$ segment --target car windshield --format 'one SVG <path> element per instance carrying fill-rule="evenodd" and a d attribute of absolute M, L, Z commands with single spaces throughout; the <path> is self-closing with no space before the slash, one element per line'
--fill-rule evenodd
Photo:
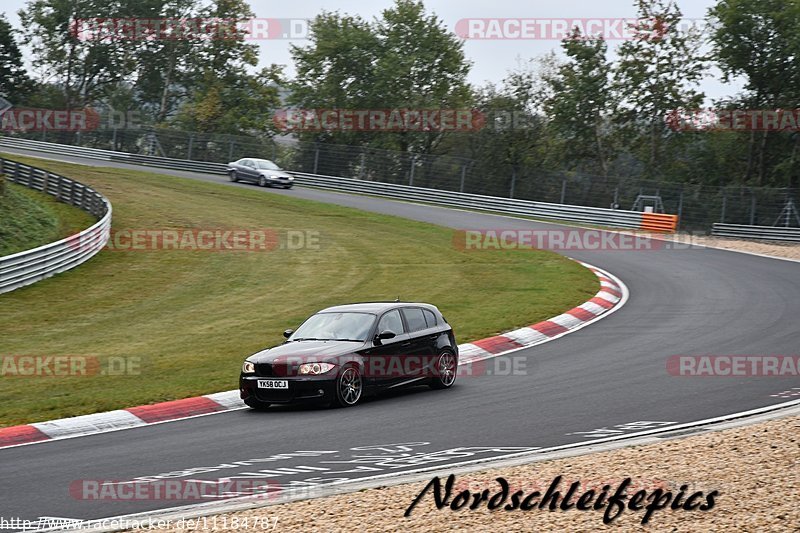
<path fill-rule="evenodd" d="M 271 161 L 267 160 L 256 160 L 255 162 L 257 169 L 276 170 L 281 170 L 276 164 Z"/>
<path fill-rule="evenodd" d="M 291 335 L 290 341 L 315 340 L 365 341 L 376 318 L 373 314 L 354 312 L 340 312 L 338 313 L 318 313 L 307 320 Z"/>

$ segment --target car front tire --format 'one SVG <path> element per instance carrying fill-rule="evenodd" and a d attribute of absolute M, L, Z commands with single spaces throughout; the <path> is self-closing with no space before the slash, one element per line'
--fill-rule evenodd
<path fill-rule="evenodd" d="M 337 378 L 335 392 L 334 405 L 341 407 L 350 407 L 356 405 L 362 397 L 364 384 L 363 379 L 357 367 L 353 366 L 348 366 L 343 369 Z"/>
<path fill-rule="evenodd" d="M 435 374 L 430 383 L 431 388 L 436 389 L 446 389 L 452 387 L 456 380 L 458 365 L 457 358 L 452 352 L 445 350 L 440 353 L 436 363 Z"/>
<path fill-rule="evenodd" d="M 267 182 L 265 177 L 263 176 L 261 176 L 258 182 L 259 186 L 264 187 L 268 186 L 267 185 Z"/>
<path fill-rule="evenodd" d="M 234 183 L 238 181 L 237 171 L 233 170 L 229 172 L 229 180 Z"/>

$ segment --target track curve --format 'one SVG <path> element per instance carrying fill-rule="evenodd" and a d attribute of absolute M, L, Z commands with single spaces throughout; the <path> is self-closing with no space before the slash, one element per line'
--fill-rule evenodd
<path fill-rule="evenodd" d="M 800 264 L 716 249 L 694 248 L 656 251 L 570 251 L 569 256 L 609 270 L 631 289 L 628 304 L 606 319 L 553 342 L 515 352 L 527 358 L 526 375 L 493 375 L 460 381 L 454 389 L 442 392 L 414 390 L 367 402 L 355 409 L 333 411 L 284 407 L 265 414 L 241 410 L 117 432 L 0 450 L 0 492 L 4 494 L 1 515 L 32 519 L 43 516 L 91 519 L 173 507 L 191 502 L 160 500 L 132 501 L 87 501 L 71 496 L 68 489 L 76 480 L 126 480 L 207 466 L 209 471 L 179 478 L 214 480 L 257 473 L 287 487 L 299 482 L 400 473 L 419 466 L 443 465 L 491 454 L 499 455 L 529 448 L 554 446 L 589 440 L 592 430 L 628 431 L 633 422 L 683 423 L 783 403 L 776 394 L 799 384 L 797 378 L 680 378 L 667 374 L 666 359 L 673 354 L 797 354 L 800 337 L 796 324 L 800 311 Z M 456 210 L 298 188 L 288 191 L 265 189 L 265 194 L 285 194 L 462 229 L 559 229 L 559 225 Z M 93 165 L 143 169 L 127 165 L 48 155 L 44 157 Z M 157 172 L 225 183 L 225 177 L 153 169 Z M 408 447 L 373 449 L 369 446 L 408 443 Z M 310 450 L 318 452 L 316 456 L 281 455 Z M 22 155 L 42 156 L 33 152 L 13 151 Z"/>

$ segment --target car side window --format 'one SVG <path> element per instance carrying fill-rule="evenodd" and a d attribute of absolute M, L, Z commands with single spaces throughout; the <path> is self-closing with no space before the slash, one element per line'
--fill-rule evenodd
<path fill-rule="evenodd" d="M 432 311 L 425 309 L 423 309 L 423 311 L 427 325 L 427 327 L 434 327 L 437 323 L 435 315 Z"/>
<path fill-rule="evenodd" d="M 421 308 L 403 308 L 402 312 L 405 318 L 410 332 L 420 331 L 427 328 L 426 321 Z"/>
<path fill-rule="evenodd" d="M 402 334 L 405 332 L 399 310 L 395 309 L 384 314 L 381 318 L 378 324 L 377 332 L 380 333 L 388 330 L 398 335 Z"/>

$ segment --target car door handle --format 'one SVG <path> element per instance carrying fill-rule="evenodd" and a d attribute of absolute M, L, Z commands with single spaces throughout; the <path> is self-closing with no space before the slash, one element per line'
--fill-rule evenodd
<path fill-rule="evenodd" d="M 401 347 L 409 346 L 413 343 L 411 341 L 407 341 L 403 343 L 401 343 Z"/>

